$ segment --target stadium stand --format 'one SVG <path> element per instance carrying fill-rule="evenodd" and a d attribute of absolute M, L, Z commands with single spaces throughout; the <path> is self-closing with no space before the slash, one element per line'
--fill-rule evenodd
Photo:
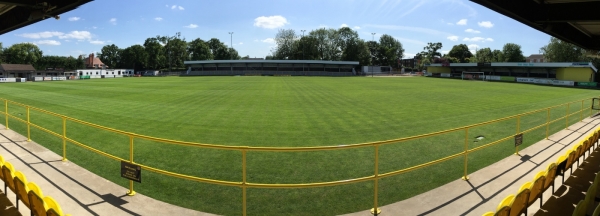
<path fill-rule="evenodd" d="M 483 214 L 484 216 L 501 215 L 507 215 L 514 216 L 523 214 L 527 215 L 527 208 L 535 203 L 538 198 L 540 199 L 540 209 L 543 204 L 543 199 L 542 195 L 544 191 L 548 189 L 550 185 L 554 185 L 554 180 L 557 174 L 563 176 L 562 184 L 565 185 L 564 175 L 568 169 L 573 177 L 573 169 L 582 172 L 594 172 L 579 168 L 585 166 L 585 152 L 588 152 L 587 159 L 597 159 L 591 156 L 597 146 L 599 131 L 595 131 L 589 135 L 585 139 L 575 146 L 565 154 L 558 158 L 557 162 L 549 164 L 547 169 L 537 173 L 533 179 L 533 183 L 529 182 L 524 183 L 519 190 L 516 196 L 513 194 L 509 195 L 500 202 L 495 212 L 487 212 Z M 593 182 L 585 192 L 585 198 L 578 202 L 572 214 L 574 216 L 584 216 L 593 211 L 594 216 L 600 215 L 600 206 L 595 201 L 599 199 L 597 195 L 598 185 L 600 185 L 600 175 L 596 173 Z M 573 168 L 576 160 L 577 166 Z M 553 194 L 556 192 L 553 187 Z M 579 162 L 580 157 L 583 160 Z"/>
<path fill-rule="evenodd" d="M 6 192 L 8 188 L 16 194 L 16 200 L 15 204 L 17 211 L 19 208 L 19 201 L 21 201 L 25 206 L 31 210 L 31 215 L 38 216 L 65 216 L 59 204 L 50 196 L 43 196 L 43 194 L 39 187 L 33 182 L 27 182 L 27 179 L 23 173 L 14 169 L 13 165 L 9 162 L 6 162 L 0 154 L 0 166 L 2 171 L 0 177 L 5 185 L 4 192 Z"/>

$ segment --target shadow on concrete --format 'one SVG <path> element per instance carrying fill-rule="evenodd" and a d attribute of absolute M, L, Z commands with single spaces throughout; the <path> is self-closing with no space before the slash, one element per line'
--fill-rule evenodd
<path fill-rule="evenodd" d="M 17 210 L 13 204 L 9 199 L 5 193 L 2 193 L 0 190 L 0 215 L 5 216 L 21 216 L 20 212 Z"/>
<path fill-rule="evenodd" d="M 520 163 L 490 179 L 475 188 L 467 179 L 467 182 L 473 189 L 466 192 L 450 200 L 427 211 L 418 215 L 427 215 L 432 213 L 452 203 L 473 192 L 477 193 L 482 199 L 479 203 L 474 204 L 471 208 L 464 212 L 459 215 L 466 215 L 488 201 L 496 196 L 511 186 L 524 177 L 531 177 L 532 179 L 531 173 L 538 170 L 547 168 L 539 165 L 544 164 L 549 161 L 548 159 L 556 155 L 561 151 L 567 148 L 570 145 L 565 145 L 558 142 L 574 134 L 578 134 L 577 139 L 583 137 L 585 133 L 590 132 L 590 129 L 583 133 L 575 131 L 590 125 L 594 125 L 597 126 L 598 124 L 591 123 L 598 118 L 594 118 L 579 127 L 575 130 L 571 130 L 571 132 L 567 135 L 558 140 L 549 140 L 554 142 L 537 153 L 531 156 L 527 155 L 528 156 L 527 160 L 523 160 L 523 156 Z M 514 169 L 526 163 L 530 163 L 529 159 L 534 157 L 539 154 L 545 151 L 549 148 L 555 145 L 563 145 L 560 149 L 552 154 L 547 158 L 543 160 L 541 164 L 537 164 L 526 173 L 516 178 L 512 181 L 507 183 L 504 187 L 499 189 L 493 194 L 486 198 L 483 197 L 478 190 L 481 187 L 490 183 L 494 180 L 504 175 Z"/>
<path fill-rule="evenodd" d="M 99 202 L 91 204 L 85 204 L 78 200 L 71 194 L 62 188 L 59 183 L 53 181 L 43 174 L 37 169 L 32 166 L 33 163 L 28 163 L 26 162 L 4 146 L 5 145 L 0 145 L 8 152 L 14 156 L 24 164 L 28 166 L 31 170 L 35 172 L 51 184 L 70 198 L 77 203 L 92 215 L 100 215 L 91 209 L 90 206 L 99 204 L 104 203 L 108 203 L 128 214 L 137 216 L 141 215 L 122 207 L 122 205 L 128 203 L 127 201 L 120 199 L 126 195 L 118 197 L 112 194 L 108 194 L 102 195 L 61 171 L 61 170 L 52 165 L 50 162 L 61 161 L 57 160 L 48 161 L 44 160 L 32 152 L 22 146 L 18 144 L 13 140 L 3 134 L 0 134 L 1 136 L 10 141 L 10 143 L 14 144 L 42 162 L 38 162 L 37 164 L 41 163 L 45 164 L 73 182 L 84 188 L 98 197 L 103 200 Z"/>

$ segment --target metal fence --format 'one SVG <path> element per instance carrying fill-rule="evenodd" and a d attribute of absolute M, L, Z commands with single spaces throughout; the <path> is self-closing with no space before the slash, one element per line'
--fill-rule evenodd
<path fill-rule="evenodd" d="M 288 188 L 305 188 L 334 186 L 369 181 L 374 182 L 373 201 L 373 207 L 370 211 L 376 215 L 380 212 L 378 206 L 378 184 L 379 180 L 385 178 L 417 170 L 455 158 L 464 157 L 464 171 L 462 175 L 463 180 L 468 180 L 468 158 L 469 154 L 515 138 L 516 135 L 529 133 L 535 130 L 545 128 L 545 135 L 548 140 L 550 124 L 560 121 L 564 119 L 566 129 L 569 125 L 569 118 L 578 118 L 579 122 L 584 118 L 593 114 L 592 99 L 585 99 L 523 113 L 493 120 L 466 126 L 420 135 L 382 141 L 334 146 L 296 147 L 268 147 L 234 146 L 207 144 L 166 139 L 132 133 L 95 124 L 23 104 L 4 99 L 0 99 L 4 101 L 5 109 L 0 114 L 5 116 L 5 127 L 9 129 L 9 119 L 13 119 L 23 123 L 27 126 L 27 139 L 31 141 L 31 126 L 61 139 L 62 139 L 62 153 L 63 161 L 67 160 L 66 142 L 71 143 L 92 152 L 117 161 L 126 161 L 139 165 L 142 169 L 168 176 L 194 181 L 212 184 L 242 188 L 242 213 L 246 216 L 246 188 L 269 188 L 273 189 Z M 246 164 L 247 152 L 282 152 L 333 151 L 352 148 L 374 148 L 374 161 L 373 174 L 357 178 L 315 183 L 285 184 L 257 183 L 247 181 Z M 134 162 L 134 143 L 136 139 L 153 141 L 170 144 L 202 148 L 228 150 L 241 152 L 242 162 L 242 182 L 219 180 L 181 174 Z M 464 149 L 457 153 L 453 154 L 427 162 L 409 167 L 383 173 L 379 172 L 380 147 L 389 144 L 421 139 L 443 134 L 464 131 Z M 75 123 L 118 134 L 129 136 L 129 158 L 125 159 L 96 149 L 71 138 L 67 137 L 67 122 Z M 516 120 L 515 133 L 500 139 L 475 147 L 469 148 L 469 131 L 475 128 L 509 120 Z M 62 133 L 58 133 L 30 122 L 30 109 L 35 111 L 62 119 Z M 521 119 L 536 114 L 542 114 L 546 114 L 545 122 L 525 130 L 521 130 Z M 9 104 L 26 109 L 26 115 L 22 117 L 9 114 Z M 566 112 L 559 118 L 551 120 L 552 110 L 566 108 Z M 130 181 L 128 195 L 134 195 L 133 181 Z M 518 145 L 514 151 L 518 154 Z M 584 105 L 585 101 L 589 101 L 588 105 Z"/>

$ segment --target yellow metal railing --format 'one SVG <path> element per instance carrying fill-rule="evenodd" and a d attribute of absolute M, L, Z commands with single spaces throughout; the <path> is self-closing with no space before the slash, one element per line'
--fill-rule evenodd
<path fill-rule="evenodd" d="M 166 139 L 132 133 L 95 124 L 5 99 L 0 99 L 5 101 L 5 111 L 0 113 L 5 116 L 5 127 L 9 130 L 9 117 L 27 125 L 27 140 L 31 140 L 30 126 L 62 139 L 62 153 L 63 161 L 67 161 L 66 141 L 98 154 L 117 161 L 128 161 L 137 165 L 146 170 L 165 175 L 188 180 L 218 185 L 240 187 L 242 188 L 242 213 L 246 216 L 246 188 L 304 188 L 334 186 L 369 181 L 374 181 L 374 193 L 372 213 L 376 215 L 380 213 L 378 202 L 378 183 L 379 179 L 393 176 L 419 169 L 463 156 L 464 160 L 464 167 L 463 180 L 468 180 L 468 154 L 513 139 L 514 135 L 528 133 L 546 126 L 546 139 L 548 139 L 550 124 L 565 119 L 566 128 L 568 128 L 569 117 L 579 113 L 580 121 L 583 120 L 585 110 L 590 109 L 589 116 L 593 115 L 591 102 L 589 108 L 584 108 L 584 102 L 591 99 L 581 100 L 581 108 L 578 112 L 569 113 L 570 105 L 579 101 L 571 102 L 484 122 L 442 131 L 395 139 L 373 142 L 334 146 L 296 147 L 267 147 L 231 146 L 190 142 Z M 272 184 L 247 182 L 246 156 L 248 151 L 279 152 L 289 152 L 335 150 L 365 147 L 374 147 L 374 171 L 373 175 L 350 179 L 334 181 L 297 184 Z M 134 162 L 134 139 L 140 139 L 185 146 L 214 149 L 241 151 L 242 155 L 242 181 L 240 182 L 211 179 L 177 173 L 148 166 Z M 379 147 L 383 145 L 402 142 L 424 138 L 458 131 L 464 131 L 465 135 L 464 151 L 421 164 L 398 170 L 383 173 L 379 173 Z M 66 130 L 66 122 L 72 122 L 115 133 L 125 135 L 129 138 L 129 159 L 120 158 L 89 146 L 67 137 Z M 469 129 L 517 118 L 516 133 L 489 143 L 469 149 Z M 30 109 L 46 114 L 62 118 L 62 135 L 30 122 Z M 520 132 L 521 117 L 542 112 L 546 111 L 546 122 Z M 9 104 L 15 105 L 26 108 L 26 120 L 9 114 Z M 551 109 L 566 105 L 566 114 L 562 117 L 550 121 Z M 133 181 L 130 181 L 128 195 L 134 196 Z M 518 145 L 515 149 L 515 154 L 518 154 Z"/>

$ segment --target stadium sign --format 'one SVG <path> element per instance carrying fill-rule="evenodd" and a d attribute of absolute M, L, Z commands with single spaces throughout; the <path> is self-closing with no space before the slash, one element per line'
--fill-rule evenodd
<path fill-rule="evenodd" d="M 557 80 L 556 80 L 553 80 L 553 85 L 557 85 L 570 86 L 574 86 L 574 81 Z"/>
<path fill-rule="evenodd" d="M 589 63 L 587 62 L 573 62 L 572 65 L 585 66 L 589 65 Z"/>
<path fill-rule="evenodd" d="M 125 161 L 121 161 L 121 177 L 131 180 L 141 183 L 141 167 L 138 165 Z"/>
<path fill-rule="evenodd" d="M 521 133 L 522 134 L 515 135 L 515 147 L 516 147 L 522 144 L 523 138 L 523 134 Z"/>
<path fill-rule="evenodd" d="M 516 80 L 518 82 L 531 83 L 535 83 L 536 81 L 536 79 L 534 78 L 521 78 L 517 77 Z"/>
<path fill-rule="evenodd" d="M 534 64 L 532 63 L 518 63 L 517 66 L 534 66 Z"/>
<path fill-rule="evenodd" d="M 595 87 L 597 86 L 597 82 L 577 82 L 577 86 L 582 86 Z"/>

